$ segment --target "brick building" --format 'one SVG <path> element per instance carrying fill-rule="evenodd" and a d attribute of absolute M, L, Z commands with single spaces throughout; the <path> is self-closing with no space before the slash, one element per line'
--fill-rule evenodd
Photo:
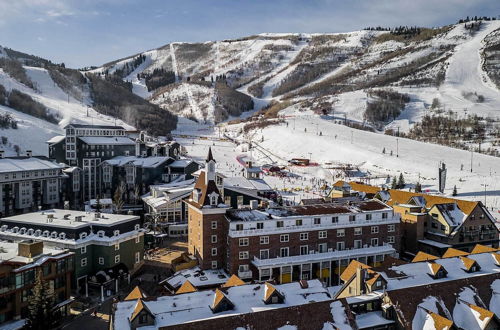
<path fill-rule="evenodd" d="M 364 200 L 358 197 L 336 199 L 331 201 L 319 200 L 312 204 L 290 207 L 258 207 L 257 202 L 250 203 L 251 207 L 234 209 L 223 203 L 225 199 L 221 188 L 224 184 L 215 171 L 215 162 L 209 150 L 206 169 L 200 173 L 192 195 L 188 202 L 189 252 L 197 258 L 202 269 L 217 268 L 224 268 L 231 274 L 237 274 L 240 278 L 264 280 L 274 279 L 281 283 L 305 279 L 319 278 L 331 285 L 339 282 L 339 276 L 351 260 L 359 260 L 364 263 L 375 265 L 383 261 L 387 255 L 396 255 L 399 248 L 399 234 L 400 216 L 394 213 L 392 208 L 377 200 Z"/>

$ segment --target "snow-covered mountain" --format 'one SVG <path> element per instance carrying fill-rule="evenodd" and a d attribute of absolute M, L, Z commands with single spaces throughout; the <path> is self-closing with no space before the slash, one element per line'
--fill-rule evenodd
<path fill-rule="evenodd" d="M 340 116 L 362 121 L 368 98 L 366 91 L 370 89 L 390 88 L 409 95 L 411 99 L 406 108 L 394 122 L 385 123 L 406 130 L 428 111 L 434 99 L 438 99 L 446 111 L 451 110 L 461 115 L 474 113 L 483 116 L 497 116 L 500 108 L 500 94 L 493 78 L 498 77 L 498 59 L 489 62 L 490 66 L 485 65 L 488 56 L 484 49 L 500 44 L 500 21 L 483 21 L 458 24 L 439 28 L 403 31 L 399 33 L 367 30 L 335 34 L 262 34 L 239 39 L 200 43 L 174 43 L 127 58 L 104 65 L 94 71 L 112 73 L 129 66 L 123 79 L 132 83 L 134 92 L 151 100 L 155 103 L 168 105 L 172 99 L 183 100 L 183 106 L 176 110 L 178 114 L 193 116 L 199 119 L 214 119 L 212 114 L 202 115 L 200 108 L 214 109 L 213 94 L 196 86 L 186 84 L 187 79 L 191 82 L 202 80 L 211 81 L 223 78 L 229 86 L 253 97 L 256 109 L 274 100 L 288 100 L 292 102 L 321 102 L 323 108 L 334 109 Z M 160 69 L 171 73 L 179 87 L 171 88 L 162 93 L 157 93 L 157 89 L 148 88 L 145 77 Z M 145 59 L 137 66 L 132 65 L 140 54 Z"/>

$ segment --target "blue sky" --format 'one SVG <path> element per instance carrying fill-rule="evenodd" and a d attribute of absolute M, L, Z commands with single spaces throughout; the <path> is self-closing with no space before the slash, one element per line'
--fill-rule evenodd
<path fill-rule="evenodd" d="M 202 41 L 238 37 L 264 32 L 346 32 L 374 25 L 390 26 L 405 25 L 436 26 L 454 23 L 460 17 L 479 15 L 500 16 L 500 0 L 300 0 L 105 0 L 0 0 L 0 45 L 44 57 L 56 62 L 64 62 L 67 66 L 76 67 L 100 64 L 145 50 L 158 47 L 173 41 Z"/>

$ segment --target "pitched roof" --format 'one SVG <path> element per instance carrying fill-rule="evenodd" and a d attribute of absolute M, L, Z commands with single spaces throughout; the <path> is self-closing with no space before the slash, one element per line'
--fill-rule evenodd
<path fill-rule="evenodd" d="M 216 309 L 218 305 L 224 301 L 228 302 L 229 304 L 234 306 L 234 305 L 229 299 L 221 290 L 217 288 L 215 291 L 214 300 L 212 305 L 212 309 Z"/>
<path fill-rule="evenodd" d="M 466 270 L 468 271 L 470 270 L 472 266 L 477 265 L 477 262 L 475 260 L 462 256 L 459 257 L 463 264 Z"/>
<path fill-rule="evenodd" d="M 446 271 L 442 265 L 438 263 L 433 262 L 429 262 L 428 264 L 430 271 L 432 275 L 436 275 L 439 271 L 439 270 L 444 269 L 442 270 Z"/>
<path fill-rule="evenodd" d="M 479 244 L 476 244 L 472 251 L 471 250 L 471 254 L 475 254 L 489 252 L 495 252 L 498 250 L 495 248 Z"/>
<path fill-rule="evenodd" d="M 239 278 L 239 277 L 234 274 L 222 285 L 223 288 L 237 286 L 243 285 L 246 283 Z"/>
<path fill-rule="evenodd" d="M 368 284 L 369 286 L 373 286 L 373 285 L 379 278 L 385 282 L 387 281 L 379 274 L 380 273 L 373 272 L 375 275 L 364 283 Z"/>
<path fill-rule="evenodd" d="M 140 312 L 144 310 L 148 312 L 153 318 L 155 317 L 153 313 L 151 313 L 151 312 L 143 302 L 142 299 L 138 299 L 137 302 L 137 303 L 132 314 L 130 318 L 130 321 L 132 321 L 138 316 Z"/>
<path fill-rule="evenodd" d="M 210 180 L 206 185 L 205 182 L 206 171 L 201 171 L 199 176 L 195 184 L 194 189 L 200 191 L 200 196 L 198 201 L 190 199 L 188 202 L 198 208 L 201 208 L 206 205 L 210 205 L 209 196 L 212 192 L 219 194 L 217 204 L 223 203 L 220 192 L 214 180 Z"/>
<path fill-rule="evenodd" d="M 340 277 L 343 282 L 347 282 L 355 273 L 356 275 L 356 270 L 359 266 L 363 269 L 369 269 L 372 267 L 356 260 L 352 260 L 347 267 L 342 273 Z"/>
<path fill-rule="evenodd" d="M 139 286 L 136 286 L 127 296 L 124 300 L 125 301 L 134 300 L 139 299 L 146 298 L 146 296 Z"/>
<path fill-rule="evenodd" d="M 192 284 L 189 280 L 187 280 L 182 284 L 176 292 L 176 294 L 180 294 L 187 293 L 196 292 L 197 290 Z"/>
<path fill-rule="evenodd" d="M 390 206 L 397 204 L 404 204 L 408 202 L 411 198 L 416 196 L 420 196 L 424 197 L 427 209 L 436 204 L 456 203 L 462 212 L 468 215 L 471 213 L 480 202 L 476 201 L 472 201 L 457 199 L 446 197 L 405 191 L 393 189 L 386 190 L 390 194 L 390 198 L 387 202 Z M 362 192 L 375 194 L 380 191 L 382 191 L 382 188 L 374 186 L 364 184 L 356 182 L 349 182 L 349 184 L 353 190 Z"/>
<path fill-rule="evenodd" d="M 497 265 L 500 265 L 500 254 L 496 253 L 491 253 L 492 257 L 493 257 L 494 261 Z"/>
<path fill-rule="evenodd" d="M 265 288 L 264 299 L 265 301 L 269 300 L 269 299 L 273 294 L 277 292 L 279 293 L 276 288 L 272 285 L 270 283 L 266 282 L 265 284 Z"/>
<path fill-rule="evenodd" d="M 421 251 L 420 250 L 414 258 L 413 257 L 412 263 L 417 262 L 433 260 L 439 259 L 439 257 L 432 255 Z"/>
<path fill-rule="evenodd" d="M 452 248 L 448 248 L 444 254 L 443 254 L 442 258 L 456 257 L 459 256 L 466 256 L 470 254 L 467 252 Z"/>
<path fill-rule="evenodd" d="M 206 162 L 212 161 L 216 162 L 215 161 L 212 154 L 211 147 L 209 147 L 209 149 L 207 157 Z"/>
<path fill-rule="evenodd" d="M 434 323 L 434 326 L 436 330 L 446 330 L 450 329 L 453 325 L 453 321 L 446 318 L 438 314 L 428 310 L 426 310 L 429 316 L 433 319 Z"/>

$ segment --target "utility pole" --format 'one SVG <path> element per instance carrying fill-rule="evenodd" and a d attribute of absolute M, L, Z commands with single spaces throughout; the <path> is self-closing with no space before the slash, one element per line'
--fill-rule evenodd
<path fill-rule="evenodd" d="M 473 171 L 473 151 L 471 146 L 471 174 Z"/>
<path fill-rule="evenodd" d="M 487 191 L 486 189 L 489 185 L 485 183 L 486 184 L 482 184 L 480 185 L 484 186 L 484 205 L 486 208 L 486 201 Z"/>
<path fill-rule="evenodd" d="M 399 157 L 399 138 L 396 138 L 397 146 L 397 151 L 396 156 Z"/>

